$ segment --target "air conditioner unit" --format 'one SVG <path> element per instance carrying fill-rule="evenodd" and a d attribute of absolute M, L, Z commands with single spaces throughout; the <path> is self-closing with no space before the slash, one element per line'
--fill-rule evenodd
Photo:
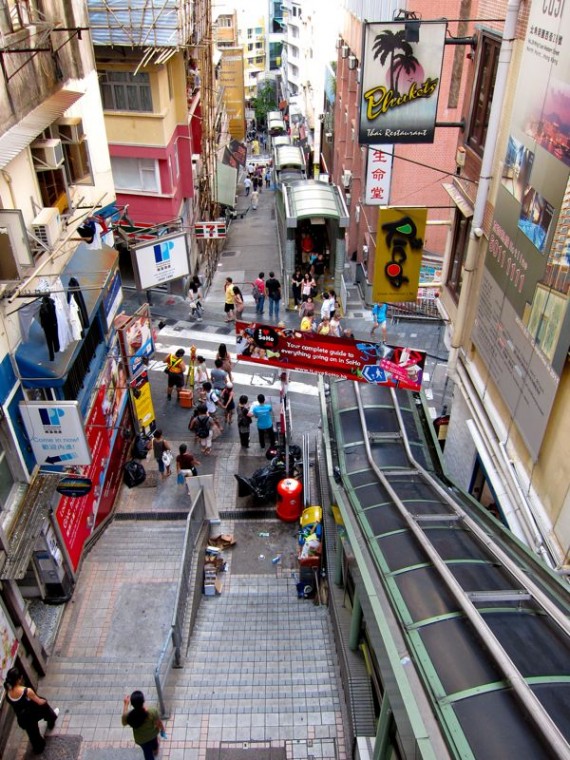
<path fill-rule="evenodd" d="M 349 170 L 344 170 L 342 176 L 342 183 L 344 188 L 349 188 L 351 184 L 352 178 L 352 172 Z"/>
<path fill-rule="evenodd" d="M 325 135 L 325 139 L 327 143 L 332 143 L 333 139 L 333 134 L 330 132 L 326 132 Z"/>
<path fill-rule="evenodd" d="M 85 136 L 83 128 L 82 119 L 78 117 L 74 118 L 65 118 L 59 119 L 56 123 L 59 135 L 63 142 L 72 143 L 79 143 L 83 140 Z"/>
<path fill-rule="evenodd" d="M 35 169 L 40 170 L 57 169 L 63 164 L 64 158 L 62 143 L 60 139 L 47 139 L 45 140 L 37 140 L 31 144 L 31 148 Z"/>
<path fill-rule="evenodd" d="M 355 208 L 355 222 L 358 224 L 360 220 L 360 216 L 361 208 L 358 204 Z"/>
<path fill-rule="evenodd" d="M 358 63 L 358 59 L 354 55 L 350 55 L 348 59 L 348 68 L 351 70 L 355 70 L 357 67 Z"/>
<path fill-rule="evenodd" d="M 60 214 L 57 208 L 52 207 L 48 207 L 42 209 L 38 215 L 33 221 L 32 226 L 32 231 L 35 237 L 39 240 L 47 247 L 51 247 L 55 245 L 61 233 L 62 227 L 62 222 Z"/>
<path fill-rule="evenodd" d="M 344 60 L 345 59 L 348 57 L 349 53 L 349 46 L 347 45 L 342 45 L 341 50 L 341 56 Z"/>

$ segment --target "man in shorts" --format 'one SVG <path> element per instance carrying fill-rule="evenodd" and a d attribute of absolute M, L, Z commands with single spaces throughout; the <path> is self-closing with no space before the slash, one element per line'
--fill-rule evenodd
<path fill-rule="evenodd" d="M 369 334 L 374 335 L 376 329 L 380 326 L 382 334 L 382 341 L 386 343 L 387 337 L 387 303 L 375 303 L 372 310 L 372 315 L 374 323 L 372 328 Z"/>
<path fill-rule="evenodd" d="M 184 387 L 186 366 L 182 358 L 185 352 L 182 348 L 177 350 L 175 354 L 169 354 L 165 360 L 168 377 L 167 399 L 170 400 L 172 395 L 172 388 L 176 388 L 178 394 L 180 389 Z"/>
<path fill-rule="evenodd" d="M 224 305 L 225 321 L 228 322 L 234 321 L 235 297 L 232 277 L 227 277 L 224 285 L 225 293 L 225 303 Z"/>

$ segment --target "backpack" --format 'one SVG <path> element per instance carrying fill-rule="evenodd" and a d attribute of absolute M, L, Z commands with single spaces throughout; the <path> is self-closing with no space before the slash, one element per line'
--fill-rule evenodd
<path fill-rule="evenodd" d="M 144 482 L 146 478 L 146 472 L 142 464 L 134 459 L 126 462 L 123 468 L 123 482 L 128 488 L 132 488 Z"/>
<path fill-rule="evenodd" d="M 258 285 L 254 283 L 252 287 L 252 296 L 256 302 L 258 301 L 261 295 L 261 293 L 260 289 Z"/>
<path fill-rule="evenodd" d="M 195 418 L 196 422 L 194 427 L 196 434 L 198 438 L 203 439 L 208 438 L 210 432 L 211 422 L 210 418 L 205 415 L 201 415 Z"/>

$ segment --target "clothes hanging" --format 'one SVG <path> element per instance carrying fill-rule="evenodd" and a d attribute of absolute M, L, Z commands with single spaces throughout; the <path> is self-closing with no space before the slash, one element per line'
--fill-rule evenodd
<path fill-rule="evenodd" d="M 52 298 L 55 304 L 58 326 L 58 336 L 60 347 L 60 351 L 64 351 L 73 340 L 72 332 L 69 317 L 69 307 L 64 297 L 59 293 L 53 293 Z"/>
<path fill-rule="evenodd" d="M 67 297 L 67 301 L 69 304 L 73 297 L 79 308 L 79 312 L 82 326 L 85 331 L 89 324 L 89 319 L 84 297 L 80 289 L 80 285 L 78 281 L 74 276 L 69 279 L 69 288 L 74 290 L 68 290 Z"/>
<path fill-rule="evenodd" d="M 69 303 L 71 333 L 72 333 L 73 340 L 79 341 L 82 337 L 82 323 L 81 323 L 79 306 L 73 298 Z"/>
<path fill-rule="evenodd" d="M 28 303 L 18 309 L 18 316 L 20 327 L 21 336 L 23 341 L 28 342 L 30 335 L 30 331 L 33 320 L 38 318 L 38 315 L 41 304 L 41 300 L 37 299 L 29 303 Z"/>
<path fill-rule="evenodd" d="M 54 353 L 59 351 L 60 347 L 58 335 L 58 323 L 55 303 L 51 297 L 44 296 L 40 305 L 39 314 L 40 323 L 44 331 L 49 354 L 50 361 L 54 361 Z"/>

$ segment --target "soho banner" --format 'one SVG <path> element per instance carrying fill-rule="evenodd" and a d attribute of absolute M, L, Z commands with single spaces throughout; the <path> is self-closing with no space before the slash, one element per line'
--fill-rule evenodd
<path fill-rule="evenodd" d="M 422 260 L 423 245 L 427 216 L 427 208 L 403 208 L 392 207 L 379 209 L 378 220 L 372 296 L 375 302 L 391 302 L 416 301 Z"/>
<path fill-rule="evenodd" d="M 418 349 L 357 340 L 350 338 L 340 338 L 258 323 L 238 322 L 236 326 L 237 336 L 237 351 L 239 360 L 278 367 L 287 370 L 296 370 L 320 374 L 329 374 L 356 381 L 415 391 L 420 391 L 425 361 L 425 352 Z"/>
<path fill-rule="evenodd" d="M 441 75 L 441 71 L 447 24 L 443 22 L 420 22 L 418 42 L 406 41 L 405 22 L 365 23 L 363 54 L 359 133 L 359 144 L 430 143 L 434 141 L 434 134 Z"/>

